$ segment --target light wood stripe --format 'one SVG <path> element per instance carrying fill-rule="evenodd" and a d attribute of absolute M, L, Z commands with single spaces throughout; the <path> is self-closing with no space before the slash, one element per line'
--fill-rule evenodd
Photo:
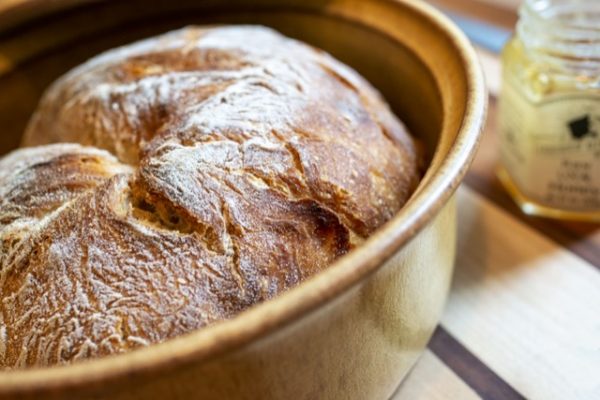
<path fill-rule="evenodd" d="M 501 65 L 497 56 L 497 55 L 486 50 L 481 48 L 476 48 L 484 73 L 488 90 L 490 95 L 496 97 L 498 96 L 500 90 L 501 80 Z"/>
<path fill-rule="evenodd" d="M 449 368 L 436 357 L 430 350 L 426 350 L 419 361 L 399 388 L 390 400 L 476 400 L 481 398 L 468 386 Z"/>
<path fill-rule="evenodd" d="M 539 217 L 528 216 L 523 213 L 509 196 L 496 178 L 489 178 L 471 171 L 465 180 L 468 186 L 523 223 L 538 231 L 538 232 L 589 263 L 600 271 L 600 229 L 597 225 L 574 222 L 557 221 Z"/>
<path fill-rule="evenodd" d="M 442 320 L 443 327 L 477 357 L 513 387 L 529 399 L 600 399 L 600 275 L 591 265 L 515 219 L 470 189 L 463 187 L 459 192 L 459 246 L 455 278 L 447 309 Z"/>

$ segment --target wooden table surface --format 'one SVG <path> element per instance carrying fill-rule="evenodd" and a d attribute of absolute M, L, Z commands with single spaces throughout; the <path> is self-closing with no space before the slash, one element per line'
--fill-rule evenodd
<path fill-rule="evenodd" d="M 499 154 L 496 130 L 496 98 L 500 81 L 500 65 L 496 54 L 481 49 L 480 54 L 490 89 L 490 105 L 488 121 L 478 155 L 459 193 L 459 244 L 453 285 L 444 316 L 424 355 L 394 396 L 394 400 L 453 399 L 600 399 L 600 225 L 557 221 L 523 216 L 501 187 L 494 173 Z M 450 13 L 485 21 L 506 29 L 513 30 L 519 0 L 431 0 L 435 5 Z"/>

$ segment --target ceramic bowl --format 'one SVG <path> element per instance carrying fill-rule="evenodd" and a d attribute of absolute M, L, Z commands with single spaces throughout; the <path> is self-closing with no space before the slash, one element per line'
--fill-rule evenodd
<path fill-rule="evenodd" d="M 234 318 L 175 339 L 126 354 L 67 366 L 0 373 L 0 397 L 67 399 L 388 399 L 422 353 L 441 315 L 452 275 L 456 238 L 455 193 L 473 156 L 484 120 L 487 99 L 482 75 L 474 52 L 463 35 L 447 19 L 422 2 L 391 0 L 254 0 L 148 2 L 144 0 L 103 1 L 15 0 L 0 5 L 0 153 L 4 153 L 17 146 L 23 129 L 44 88 L 59 75 L 102 50 L 189 24 L 253 23 L 266 25 L 324 49 L 355 68 L 381 91 L 395 112 L 424 143 L 428 154 L 428 170 L 416 193 L 401 211 L 364 244 L 315 277 L 275 299 L 256 306 Z"/>

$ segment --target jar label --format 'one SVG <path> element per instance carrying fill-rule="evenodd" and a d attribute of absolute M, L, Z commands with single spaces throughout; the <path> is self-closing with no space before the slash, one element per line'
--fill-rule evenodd
<path fill-rule="evenodd" d="M 578 93 L 547 98 L 539 102 L 534 102 L 525 97 L 513 81 L 508 80 L 504 83 L 500 100 L 500 139 L 503 164 L 514 183 L 522 194 L 537 203 L 547 207 L 578 212 L 591 212 L 600 210 L 600 95 L 587 95 Z"/>

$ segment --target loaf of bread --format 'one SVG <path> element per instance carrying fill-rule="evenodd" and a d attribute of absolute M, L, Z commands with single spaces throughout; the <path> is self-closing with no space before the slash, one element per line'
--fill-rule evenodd
<path fill-rule="evenodd" d="M 419 156 L 415 143 L 375 90 L 355 72 L 323 52 L 262 27 L 228 26 L 207 28 L 190 27 L 104 53 L 64 75 L 45 94 L 26 131 L 22 147 L 0 159 L 0 365 L 5 369 L 60 364 L 117 353 L 165 340 L 233 316 L 255 304 L 268 300 L 320 271 L 361 242 L 399 211 L 419 181 Z"/>

